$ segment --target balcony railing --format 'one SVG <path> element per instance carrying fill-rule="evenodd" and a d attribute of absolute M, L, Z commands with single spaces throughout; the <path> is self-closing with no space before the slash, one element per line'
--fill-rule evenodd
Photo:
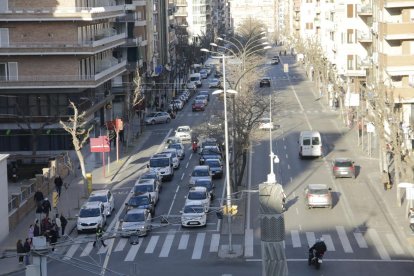
<path fill-rule="evenodd" d="M 367 4 L 359 6 L 357 12 L 359 16 L 372 16 L 373 12 L 372 10 L 372 6 L 369 2 L 369 4 Z"/>
<path fill-rule="evenodd" d="M 396 8 L 413 7 L 414 5 L 414 0 L 385 0 L 384 3 L 384 7 L 387 8 Z"/>
<path fill-rule="evenodd" d="M 397 22 L 395 23 L 379 23 L 380 32 L 384 34 L 384 38 L 387 40 L 405 40 L 414 39 L 414 22 L 403 22 L 401 23 Z"/>
<path fill-rule="evenodd" d="M 357 38 L 358 36 L 358 41 L 361 43 L 367 43 L 372 42 L 372 34 L 369 32 L 358 32 Z"/>

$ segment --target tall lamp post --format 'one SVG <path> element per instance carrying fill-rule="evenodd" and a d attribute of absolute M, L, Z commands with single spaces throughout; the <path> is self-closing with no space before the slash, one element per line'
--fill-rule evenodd
<path fill-rule="evenodd" d="M 224 99 L 224 114 L 225 136 L 225 154 L 226 176 L 226 208 L 227 212 L 228 232 L 229 237 L 228 254 L 234 254 L 233 248 L 232 241 L 232 221 L 231 212 L 232 208 L 231 199 L 231 190 L 229 160 L 229 153 L 228 130 L 227 107 L 227 93 L 237 94 L 237 91 L 233 90 L 227 90 L 226 87 L 225 60 L 226 56 L 224 54 L 208 50 L 209 49 L 202 48 L 201 51 L 204 52 L 208 52 L 217 54 L 221 55 L 222 60 L 223 80 L 223 90 L 216 90 L 211 94 L 218 94 L 223 93 Z"/>

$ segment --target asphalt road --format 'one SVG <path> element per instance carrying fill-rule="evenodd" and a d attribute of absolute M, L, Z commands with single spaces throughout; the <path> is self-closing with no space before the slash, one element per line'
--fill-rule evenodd
<path fill-rule="evenodd" d="M 365 183 L 366 172 L 362 166 L 356 179 L 333 179 L 330 170 L 330 159 L 341 156 L 356 158 L 349 143 L 338 127 L 338 114 L 322 105 L 313 91 L 313 83 L 307 80 L 293 65 L 293 57 L 281 57 L 282 63 L 292 63 L 288 74 L 284 73 L 282 64 L 270 66 L 267 73 L 272 79 L 272 87 L 260 89 L 259 93 L 277 98 L 278 104 L 272 108 L 273 117 L 280 128 L 272 132 L 272 147 L 280 162 L 274 166 L 278 182 L 282 184 L 288 197 L 288 209 L 285 214 L 286 228 L 285 245 L 289 274 L 294 275 L 412 275 L 414 270 L 414 264 L 405 244 L 400 243 L 385 216 L 378 207 L 375 197 Z M 57 259 L 48 263 L 48 275 L 86 275 L 101 274 L 103 266 L 107 275 L 116 275 L 245 276 L 260 275 L 262 269 L 258 196 L 255 192 L 270 171 L 269 156 L 269 132 L 260 131 L 258 140 L 252 143 L 250 175 L 248 180 L 247 207 L 245 236 L 235 235 L 234 242 L 246 245 L 243 257 L 238 259 L 220 259 L 217 253 L 219 246 L 227 243 L 227 237 L 222 234 L 220 222 L 213 211 L 209 214 L 207 227 L 195 229 L 181 229 L 179 213 L 183 206 L 188 189 L 187 185 L 192 168 L 198 164 L 198 156 L 192 153 L 190 142 L 186 143 L 186 155 L 171 182 L 164 182 L 154 221 L 154 229 L 135 246 L 126 239 L 118 237 L 106 240 L 107 247 L 92 248 L 93 234 L 73 235 L 73 243 L 65 250 L 59 249 L 52 257 Z M 116 210 L 109 219 L 107 229 L 108 235 L 115 235 L 119 220 L 124 214 L 124 203 L 128 198 L 135 181 L 146 168 L 148 158 L 163 147 L 164 138 L 172 135 L 175 128 L 180 125 L 188 125 L 194 127 L 207 120 L 211 114 L 223 108 L 213 95 L 206 111 L 193 113 L 189 102 L 171 123 L 146 127 L 151 134 L 141 152 L 134 156 L 117 179 L 117 184 L 112 187 L 116 202 Z M 308 183 L 323 183 L 332 187 L 335 206 L 331 209 L 307 209 L 304 204 L 303 189 Z M 319 130 L 322 134 L 324 158 L 300 160 L 298 156 L 298 132 L 309 129 Z M 325 238 L 328 248 L 321 270 L 317 271 L 306 264 L 307 248 L 321 235 Z M 220 206 L 220 202 L 224 197 L 224 178 L 216 181 L 216 198 L 212 203 L 212 209 Z M 161 223 L 161 216 L 167 219 L 167 224 Z"/>

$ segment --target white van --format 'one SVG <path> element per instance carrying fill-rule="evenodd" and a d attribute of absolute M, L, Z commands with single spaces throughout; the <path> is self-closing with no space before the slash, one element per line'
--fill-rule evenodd
<path fill-rule="evenodd" d="M 199 88 L 202 86 L 201 75 L 200 73 L 194 73 L 190 75 L 189 81 L 195 84 L 196 87 Z"/>
<path fill-rule="evenodd" d="M 322 156 L 322 142 L 320 133 L 316 131 L 301 131 L 300 134 L 299 142 L 298 142 L 300 147 L 299 152 L 299 157 L 301 158 L 309 156 L 310 157 L 318 157 Z"/>
<path fill-rule="evenodd" d="M 149 163 L 147 166 L 150 170 L 150 172 L 154 172 L 161 176 L 162 181 L 168 180 L 172 180 L 174 173 L 173 166 L 173 162 L 171 154 L 155 154 L 150 158 Z"/>

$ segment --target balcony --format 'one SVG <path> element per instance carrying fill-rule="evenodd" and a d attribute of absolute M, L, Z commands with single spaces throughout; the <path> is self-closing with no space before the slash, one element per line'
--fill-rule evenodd
<path fill-rule="evenodd" d="M 385 0 L 384 3 L 384 8 L 401 8 L 410 7 L 414 7 L 414 0 Z"/>
<path fill-rule="evenodd" d="M 117 17 L 116 20 L 116 21 L 121 23 L 130 22 L 135 22 L 136 20 L 136 14 L 134 13 L 129 13 L 125 14 L 125 15 L 121 17 Z"/>
<path fill-rule="evenodd" d="M 182 11 L 180 10 L 178 11 L 174 14 L 176 18 L 177 17 L 186 17 L 188 16 L 188 12 L 186 11 Z"/>
<path fill-rule="evenodd" d="M 385 40 L 407 40 L 414 39 L 414 22 L 406 22 L 402 23 L 379 23 L 379 33 L 384 35 Z"/>
<path fill-rule="evenodd" d="M 372 43 L 373 40 L 372 35 L 371 33 L 367 31 L 367 32 L 358 31 L 357 38 L 359 43 Z"/>
<path fill-rule="evenodd" d="M 368 4 L 364 5 L 358 6 L 357 14 L 361 17 L 369 17 L 373 15 L 372 6 L 371 4 Z"/>
<path fill-rule="evenodd" d="M 414 56 L 412 55 L 394 55 L 380 54 L 379 57 L 380 61 L 383 65 L 388 74 L 393 76 L 408 75 L 409 73 L 414 71 Z"/>
<path fill-rule="evenodd" d="M 33 42 L 29 41 L 21 42 L 15 42 L 11 41 L 8 45 L 1 45 L 0 50 L 0 56 L 17 55 L 73 55 L 84 54 L 91 55 L 126 44 L 126 33 L 117 33 L 115 30 L 107 29 L 95 35 L 91 40 L 77 41 L 63 41 L 41 42 Z"/>
<path fill-rule="evenodd" d="M 187 1 L 185 0 L 176 0 L 175 4 L 178 8 L 178 6 L 185 7 L 187 6 Z"/>
<path fill-rule="evenodd" d="M 350 77 L 365 77 L 366 75 L 366 70 L 364 68 L 358 67 L 360 68 L 356 68 L 346 69 L 344 75 Z"/>
<path fill-rule="evenodd" d="M 95 88 L 101 85 L 105 82 L 121 74 L 126 71 L 126 60 L 119 61 L 114 58 L 104 60 L 96 64 L 96 73 L 93 75 L 45 75 L 19 76 L 14 80 L 8 80 L 0 79 L 0 89 L 6 89 L 49 88 Z"/>
<path fill-rule="evenodd" d="M 136 17 L 135 26 L 139 27 L 146 26 L 147 24 L 147 23 L 146 19 L 142 17 L 138 17 L 137 19 Z"/>
<path fill-rule="evenodd" d="M 85 7 L 57 7 L 49 8 L 51 7 L 39 8 L 17 8 L 9 7 L 9 9 L 4 11 L 0 10 L 0 21 L 12 22 L 17 21 L 91 21 L 103 19 L 115 18 L 125 14 L 124 5 L 115 5 L 113 6 Z"/>
<path fill-rule="evenodd" d="M 357 63 L 360 68 L 363 69 L 368 69 L 372 67 L 372 59 L 370 57 L 366 56 L 366 57 L 362 59 L 360 58 L 357 59 Z"/>
<path fill-rule="evenodd" d="M 134 0 L 133 2 L 133 6 L 134 4 L 137 8 L 138 7 L 146 6 L 146 0 Z"/>
<path fill-rule="evenodd" d="M 392 89 L 392 92 L 394 96 L 394 102 L 397 103 L 414 103 L 414 88 L 412 87 L 397 87 Z"/>

